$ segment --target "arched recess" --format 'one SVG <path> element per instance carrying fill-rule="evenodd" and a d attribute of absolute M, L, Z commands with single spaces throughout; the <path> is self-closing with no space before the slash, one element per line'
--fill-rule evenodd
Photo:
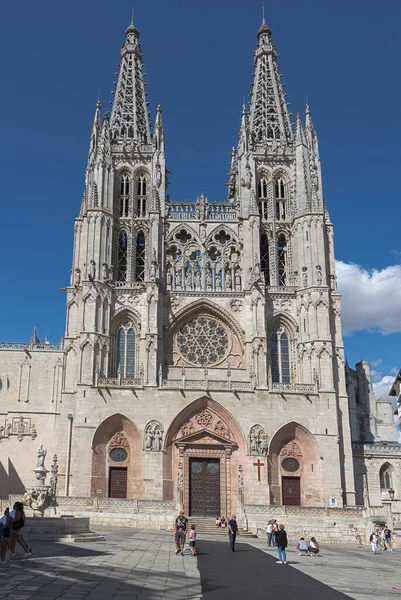
<path fill-rule="evenodd" d="M 293 421 L 281 427 L 273 436 L 270 442 L 268 456 L 269 467 L 268 471 L 270 491 L 270 504 L 282 505 L 289 504 L 307 506 L 318 506 L 327 503 L 327 494 L 323 487 L 321 451 L 315 437 L 302 425 Z M 299 498 L 295 497 L 299 488 Z"/>
<path fill-rule="evenodd" d="M 220 404 L 208 396 L 203 396 L 184 407 L 178 414 L 171 423 L 166 434 L 163 461 L 163 497 L 183 502 L 185 510 L 189 511 L 191 507 L 190 498 L 190 472 L 192 460 L 206 460 L 211 459 L 219 463 L 220 475 L 220 504 L 216 509 L 216 514 L 228 514 L 236 508 L 238 468 L 240 464 L 244 465 L 247 448 L 245 436 L 240 426 L 231 413 Z M 183 481 L 182 498 L 179 497 L 178 475 L 179 465 L 183 468 Z"/>
<path fill-rule="evenodd" d="M 111 323 L 110 330 L 110 336 L 111 344 L 109 360 L 109 376 L 116 377 L 118 372 L 119 362 L 119 350 L 118 346 L 119 340 L 119 331 L 123 325 L 128 336 L 124 349 L 124 353 L 128 351 L 128 341 L 130 345 L 130 353 L 133 359 L 133 367 L 128 369 L 130 377 L 136 377 L 139 371 L 140 329 L 140 317 L 138 311 L 124 309 L 116 315 Z M 133 331 L 134 335 L 129 337 L 129 331 Z M 120 373 L 121 377 L 126 377 L 126 374 Z"/>
<path fill-rule="evenodd" d="M 396 479 L 394 467 L 388 462 L 385 462 L 381 467 L 379 472 L 380 488 L 382 496 L 388 498 L 388 489 L 397 489 L 393 486 L 395 486 Z"/>
<path fill-rule="evenodd" d="M 246 368 L 245 360 L 244 341 L 243 343 L 244 333 L 238 322 L 225 310 L 221 307 L 206 299 L 202 299 L 194 302 L 177 312 L 170 324 L 166 332 L 165 338 L 164 361 L 167 368 L 172 367 L 183 366 L 190 367 L 227 368 L 228 364 L 233 368 Z M 183 344 L 180 350 L 177 338 L 183 327 L 187 324 L 193 323 L 196 319 L 202 317 L 209 319 L 215 319 L 217 324 L 222 326 L 224 330 L 224 337 L 227 341 L 222 349 L 223 353 L 214 361 L 203 363 L 197 361 L 185 360 L 182 350 Z"/>
<path fill-rule="evenodd" d="M 292 317 L 284 313 L 279 313 L 273 317 L 267 330 L 267 340 L 268 344 L 267 359 L 268 372 L 273 383 L 292 383 L 297 381 L 296 370 L 297 363 L 296 358 L 297 354 L 298 332 L 298 328 Z M 289 377 L 282 378 L 283 371 L 280 367 L 279 372 L 278 380 L 274 375 L 275 367 L 275 357 L 277 353 L 276 341 L 279 342 L 279 338 L 284 335 L 288 338 L 288 347 Z"/>
<path fill-rule="evenodd" d="M 138 429 L 134 423 L 124 415 L 117 413 L 105 419 L 97 428 L 92 440 L 92 463 L 91 496 L 99 496 L 98 490 L 102 490 L 101 497 L 110 497 L 110 477 L 112 469 L 121 469 L 126 470 L 127 479 L 126 498 L 143 498 L 143 469 L 141 436 Z M 110 458 L 110 446 L 115 447 L 124 447 L 127 453 L 127 458 L 123 461 L 115 461 Z"/>

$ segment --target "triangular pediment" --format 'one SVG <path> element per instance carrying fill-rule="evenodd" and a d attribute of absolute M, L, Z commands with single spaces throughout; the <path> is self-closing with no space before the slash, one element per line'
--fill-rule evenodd
<path fill-rule="evenodd" d="M 220 436 L 213 432 L 205 428 L 206 429 L 199 430 L 186 436 L 181 437 L 174 442 L 178 445 L 185 444 L 200 444 L 219 445 L 219 446 L 223 445 L 227 447 L 237 447 L 236 443 L 224 437 Z"/>

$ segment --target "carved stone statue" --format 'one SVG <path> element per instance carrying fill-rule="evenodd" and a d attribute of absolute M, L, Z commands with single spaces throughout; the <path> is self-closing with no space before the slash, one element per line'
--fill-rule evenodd
<path fill-rule="evenodd" d="M 102 265 L 102 272 L 103 280 L 105 283 L 108 279 L 108 267 L 107 263 L 104 262 Z"/>
<path fill-rule="evenodd" d="M 81 272 L 79 268 L 76 268 L 75 271 L 75 286 L 78 287 L 80 286 L 81 280 Z"/>
<path fill-rule="evenodd" d="M 240 506 L 244 506 L 244 485 L 243 470 L 243 466 L 239 464 L 238 471 L 238 498 Z"/>
<path fill-rule="evenodd" d="M 157 162 L 156 167 L 156 184 L 158 188 L 161 186 L 162 180 L 162 176 L 161 167 L 159 162 Z"/>
<path fill-rule="evenodd" d="M 152 421 L 147 424 L 145 431 L 145 450 L 150 451 L 161 451 L 163 443 L 163 429 L 161 425 L 158 421 Z"/>
<path fill-rule="evenodd" d="M 303 270 L 302 276 L 302 280 L 304 288 L 305 287 L 307 287 L 308 283 L 308 279 L 307 268 L 305 267 L 303 267 L 302 272 Z"/>
<path fill-rule="evenodd" d="M 91 260 L 90 262 L 89 273 L 88 275 L 90 280 L 94 280 L 96 276 L 96 264 L 94 260 Z"/>
<path fill-rule="evenodd" d="M 200 289 L 201 285 L 201 276 L 199 271 L 197 270 L 195 273 L 195 285 L 197 289 Z"/>
<path fill-rule="evenodd" d="M 227 290 L 231 290 L 232 282 L 232 277 L 230 272 L 228 271 L 225 276 L 225 287 Z"/>
<path fill-rule="evenodd" d="M 170 286 L 171 288 L 172 283 L 172 279 L 171 268 L 169 267 L 168 266 L 166 276 L 166 280 L 167 286 Z"/>
<path fill-rule="evenodd" d="M 37 457 L 36 469 L 40 469 L 44 470 L 45 468 L 44 464 L 47 453 L 47 451 L 42 444 L 41 444 L 38 450 Z"/>
<path fill-rule="evenodd" d="M 153 250 L 153 254 L 151 263 L 150 272 L 150 277 L 152 281 L 155 281 L 157 272 L 157 261 L 156 252 L 157 251 Z"/>
<path fill-rule="evenodd" d="M 181 286 L 181 273 L 182 272 L 178 271 L 175 276 L 175 281 L 176 289 L 179 289 Z"/>
<path fill-rule="evenodd" d="M 206 285 L 207 289 L 211 289 L 212 287 L 212 277 L 211 273 L 210 268 L 207 269 L 206 278 Z"/>
<path fill-rule="evenodd" d="M 322 271 L 320 265 L 316 265 L 316 280 L 318 285 L 321 285 L 322 283 Z"/>
<path fill-rule="evenodd" d="M 189 269 L 188 268 L 185 279 L 186 289 L 191 289 L 192 287 L 192 283 L 191 270 Z"/>
<path fill-rule="evenodd" d="M 249 434 L 249 445 L 251 454 L 260 455 L 266 454 L 268 446 L 268 440 L 267 436 L 263 427 L 257 424 L 252 427 Z"/>
<path fill-rule="evenodd" d="M 183 469 L 183 465 L 180 461 L 178 465 L 177 480 L 177 489 L 178 501 L 182 507 L 184 500 L 184 486 Z"/>

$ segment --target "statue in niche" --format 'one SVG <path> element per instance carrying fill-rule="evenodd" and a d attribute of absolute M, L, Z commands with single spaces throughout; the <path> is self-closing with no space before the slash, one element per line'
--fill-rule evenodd
<path fill-rule="evenodd" d="M 241 288 L 241 276 L 238 270 L 237 271 L 235 274 L 235 284 L 236 290 L 240 290 Z"/>
<path fill-rule="evenodd" d="M 181 461 L 178 465 L 177 482 L 178 502 L 179 502 L 181 506 L 183 506 L 184 500 L 184 491 L 183 470 L 183 465 Z"/>
<path fill-rule="evenodd" d="M 191 289 L 192 287 L 192 283 L 191 270 L 188 268 L 185 279 L 186 289 Z"/>
<path fill-rule="evenodd" d="M 44 470 L 45 469 L 44 464 L 47 453 L 47 451 L 44 447 L 42 443 L 38 450 L 37 455 L 37 459 L 36 468 Z"/>
<path fill-rule="evenodd" d="M 108 266 L 106 262 L 105 261 L 102 265 L 103 282 L 104 281 L 105 283 L 108 279 Z"/>
<path fill-rule="evenodd" d="M 225 280 L 225 286 L 227 290 L 231 290 L 232 282 L 232 277 L 230 272 L 229 271 L 226 273 Z"/>
<path fill-rule="evenodd" d="M 178 271 L 175 276 L 175 279 L 176 289 L 179 289 L 181 286 L 181 273 L 182 272 Z"/>
<path fill-rule="evenodd" d="M 81 280 L 81 272 L 79 268 L 76 268 L 75 271 L 75 286 L 78 287 L 80 286 Z"/>
<path fill-rule="evenodd" d="M 294 271 L 294 285 L 297 286 L 298 286 L 298 271 Z"/>
<path fill-rule="evenodd" d="M 308 280 L 307 267 L 303 267 L 302 270 L 303 271 L 302 276 L 303 286 L 306 287 L 307 287 L 308 283 Z"/>
<path fill-rule="evenodd" d="M 196 289 L 200 289 L 201 285 L 201 276 L 199 271 L 197 270 L 195 273 L 195 283 Z"/>
<path fill-rule="evenodd" d="M 200 220 L 204 221 L 206 217 L 206 202 L 205 198 L 203 194 L 201 194 L 199 198 L 199 216 Z"/>
<path fill-rule="evenodd" d="M 321 267 L 320 265 L 316 265 L 316 276 L 317 284 L 320 285 L 322 284 L 322 278 L 323 280 Z"/>
<path fill-rule="evenodd" d="M 330 287 L 331 291 L 336 291 L 336 276 L 334 275 L 330 275 Z"/>
<path fill-rule="evenodd" d="M 238 471 L 238 497 L 240 506 L 244 506 L 244 485 L 243 470 L 243 466 L 239 464 Z"/>
<path fill-rule="evenodd" d="M 159 162 L 157 162 L 156 167 L 156 184 L 158 188 L 161 186 L 162 180 L 162 176 L 161 167 Z"/>
<path fill-rule="evenodd" d="M 154 248 L 151 264 L 150 273 L 150 278 L 153 282 L 154 281 L 156 280 L 157 270 L 157 261 L 156 252 Z"/>
<path fill-rule="evenodd" d="M 163 433 L 163 429 L 160 423 L 156 421 L 152 421 L 145 427 L 145 450 L 152 451 L 162 451 Z"/>
<path fill-rule="evenodd" d="M 207 268 L 206 277 L 206 287 L 208 290 L 212 289 L 212 275 L 210 269 L 210 267 Z"/>
<path fill-rule="evenodd" d="M 89 272 L 88 276 L 91 281 L 95 280 L 96 274 L 96 264 L 94 260 L 90 260 L 90 263 Z"/>
<path fill-rule="evenodd" d="M 171 287 L 172 283 L 172 279 L 171 268 L 169 267 L 168 266 L 166 276 L 166 280 L 167 286 Z"/>
<path fill-rule="evenodd" d="M 266 434 L 264 428 L 259 425 L 254 425 L 251 429 L 249 435 L 249 445 L 251 454 L 260 455 L 266 454 L 268 445 L 267 435 Z"/>
<path fill-rule="evenodd" d="M 221 279 L 220 272 L 218 272 L 216 276 L 216 288 L 221 288 Z"/>

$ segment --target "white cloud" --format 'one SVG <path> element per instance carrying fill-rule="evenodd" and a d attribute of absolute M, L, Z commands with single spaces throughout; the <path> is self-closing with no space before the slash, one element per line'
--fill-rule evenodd
<path fill-rule="evenodd" d="M 338 288 L 342 296 L 342 314 L 343 334 L 349 335 L 356 331 L 367 330 L 387 334 L 401 331 L 401 265 L 393 265 L 380 270 L 368 270 L 357 264 L 336 261 L 336 267 L 338 279 Z"/>
<path fill-rule="evenodd" d="M 396 397 L 389 397 L 389 391 L 394 381 L 395 377 L 392 375 L 387 375 L 382 377 L 380 381 L 373 382 L 373 387 L 377 400 L 381 397 L 388 398 L 394 403 L 396 404 Z"/>

